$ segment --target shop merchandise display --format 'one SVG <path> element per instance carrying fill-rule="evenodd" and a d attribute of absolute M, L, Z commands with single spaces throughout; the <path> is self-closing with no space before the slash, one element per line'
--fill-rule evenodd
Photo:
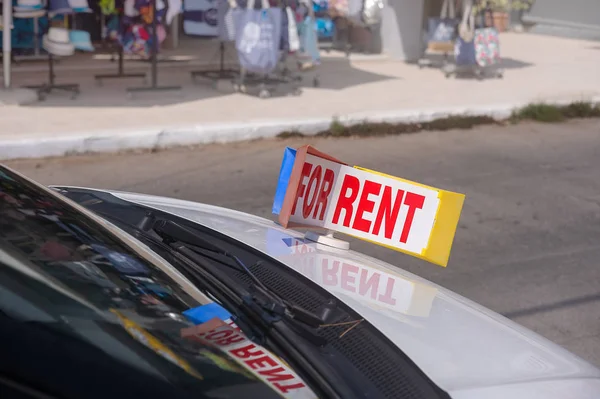
<path fill-rule="evenodd" d="M 301 93 L 300 83 L 307 71 L 311 71 L 319 62 L 317 35 L 312 2 L 284 0 L 271 2 L 263 1 L 258 6 L 251 0 L 243 7 L 237 7 L 234 12 L 236 39 L 236 48 L 241 68 L 240 77 L 234 83 L 234 90 L 249 94 L 250 88 L 258 88 L 258 96 L 267 99 L 278 86 L 287 85 L 292 94 L 297 95 Z M 318 74 L 313 76 L 313 86 L 319 86 Z M 295 62 L 297 68 L 290 67 L 291 60 Z"/>
<path fill-rule="evenodd" d="M 40 0 L 17 0 L 13 8 L 13 17 L 26 19 L 27 18 L 37 18 L 42 17 L 46 15 L 46 11 L 44 3 Z"/>
<path fill-rule="evenodd" d="M 503 78 L 503 70 L 497 67 L 500 61 L 500 49 L 498 32 L 495 28 L 487 26 L 477 27 L 475 23 L 476 11 L 475 5 L 471 2 L 466 4 L 458 32 L 458 37 L 456 38 L 454 55 L 455 57 L 455 65 L 449 65 L 444 68 L 445 76 L 449 77 L 459 72 L 471 72 L 475 74 L 477 78 L 482 79 L 485 74 L 487 69 L 493 67 L 493 72 L 496 77 Z M 491 10 L 487 8 L 483 8 L 482 12 L 491 14 Z M 483 21 L 493 21 L 490 15 L 490 18 L 482 18 Z"/>
<path fill-rule="evenodd" d="M 124 49 L 121 43 L 121 30 L 125 4 L 120 0 L 118 5 L 115 0 L 100 0 L 98 4 L 102 15 L 103 26 L 102 27 L 102 39 L 116 45 L 116 49 L 117 73 L 103 74 L 97 74 L 93 76 L 98 85 L 102 85 L 103 79 L 138 78 L 145 78 L 147 74 L 139 72 L 125 72 L 124 63 Z M 129 8 L 129 14 L 135 14 L 135 10 L 131 7 L 135 4 L 129 2 L 127 4 Z"/>
<path fill-rule="evenodd" d="M 444 0 L 439 17 L 432 17 L 428 19 L 426 36 L 427 48 L 424 55 L 418 62 L 419 68 L 430 67 L 445 67 L 449 62 L 449 57 L 454 51 L 454 45 L 457 35 L 458 26 L 461 21 L 457 16 L 456 10 L 461 0 Z M 431 58 L 437 56 L 442 56 L 441 64 L 436 64 Z"/>
<path fill-rule="evenodd" d="M 48 0 L 48 14 L 51 18 L 58 15 L 71 15 L 79 13 L 91 13 L 92 11 L 89 7 L 87 0 Z"/>
<path fill-rule="evenodd" d="M 91 52 L 95 51 L 94 47 L 91 40 L 91 36 L 89 32 L 81 30 L 71 30 L 69 33 L 69 38 L 71 43 L 72 43 L 76 50 Z"/>
<path fill-rule="evenodd" d="M 167 27 L 182 10 L 183 0 L 101 0 L 90 3 L 86 0 L 13 0 L 15 13 L 19 17 L 32 19 L 41 16 L 44 22 L 40 22 L 40 48 L 48 53 L 49 71 L 49 83 L 29 87 L 38 89 L 41 99 L 54 89 L 71 91 L 76 95 L 79 91 L 78 85 L 55 85 L 54 64 L 56 58 L 73 56 L 77 51 L 92 52 L 96 50 L 91 40 L 95 33 L 84 26 L 79 26 L 83 20 L 74 17 L 80 13 L 98 13 L 104 17 L 102 25 L 104 39 L 109 39 L 119 46 L 119 72 L 115 75 L 95 75 L 97 82 L 110 77 L 147 77 L 145 73 L 126 74 L 123 70 L 123 54 L 134 55 L 151 62 L 151 88 L 165 90 L 156 86 L 157 54 L 167 35 Z M 298 83 L 302 78 L 288 67 L 287 61 L 294 61 L 300 73 L 320 63 L 317 28 L 318 24 L 314 16 L 314 7 L 327 9 L 327 0 L 319 0 L 318 4 L 308 0 L 261 0 L 259 5 L 256 0 L 217 0 L 214 7 L 220 9 L 218 20 L 220 49 L 223 53 L 225 43 L 230 42 L 236 50 L 237 58 L 244 76 L 234 82 L 234 88 L 260 81 L 275 84 L 293 82 L 293 93 L 300 93 Z M 217 78 L 235 79 L 241 76 L 240 70 L 231 70 L 225 75 L 222 56 Z M 145 88 L 126 89 L 131 93 Z M 318 77 L 314 77 L 313 84 L 318 86 Z M 322 27 L 322 31 L 331 29 Z"/>
<path fill-rule="evenodd" d="M 168 18 L 173 18 L 177 13 L 168 13 L 164 0 L 125 0 L 124 15 L 121 26 L 125 29 L 125 33 L 120 36 L 121 43 L 124 51 L 148 57 L 151 63 L 150 76 L 151 81 L 149 86 L 128 88 L 127 91 L 130 97 L 135 93 L 153 91 L 163 92 L 166 91 L 177 91 L 182 88 L 179 86 L 158 86 L 158 55 L 160 44 L 166 39 L 166 33 L 165 22 L 169 23 Z M 181 11 L 181 1 L 177 1 L 169 0 L 168 7 L 174 6 L 177 12 Z"/>
<path fill-rule="evenodd" d="M 67 29 L 55 27 L 51 27 L 48 32 L 43 38 L 43 48 L 51 54 L 56 56 L 60 56 L 64 57 L 73 55 L 75 51 L 75 46 L 71 43 L 69 31 Z"/>
<path fill-rule="evenodd" d="M 72 83 L 65 83 L 59 84 L 55 83 L 54 64 L 54 58 L 72 56 L 75 52 L 75 45 L 71 42 L 70 31 L 64 28 L 54 27 L 50 27 L 42 39 L 43 47 L 48 52 L 48 79 L 47 83 L 35 86 L 28 86 L 28 88 L 35 89 L 40 100 L 44 100 L 47 95 L 56 90 L 70 92 L 72 99 L 76 98 L 79 93 L 79 85 Z"/>
<path fill-rule="evenodd" d="M 27 52 L 33 49 L 33 54 L 29 54 L 24 57 L 27 59 L 39 59 L 41 56 L 41 33 L 47 29 L 47 18 L 45 18 L 47 12 L 45 2 L 41 0 L 17 0 L 13 2 L 13 23 L 15 27 L 11 36 L 12 48 Z"/>

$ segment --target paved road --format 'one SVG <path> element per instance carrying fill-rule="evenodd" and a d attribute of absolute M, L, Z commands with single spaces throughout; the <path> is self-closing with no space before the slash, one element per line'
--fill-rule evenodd
<path fill-rule="evenodd" d="M 308 140 L 320 149 L 348 162 L 443 188 L 465 193 L 467 197 L 449 266 L 445 269 L 369 244 L 352 241 L 353 248 L 396 264 L 445 286 L 512 318 L 600 366 L 600 121 L 577 121 L 562 125 L 523 125 L 516 127 L 488 127 L 471 131 L 432 132 L 403 136 L 367 139 L 314 139 Z M 44 183 L 93 186 L 171 196 L 225 206 L 268 217 L 284 146 L 299 146 L 305 142 L 294 140 L 276 140 L 201 147 L 194 149 L 114 156 L 89 156 L 39 161 L 19 161 L 8 164 Z"/>

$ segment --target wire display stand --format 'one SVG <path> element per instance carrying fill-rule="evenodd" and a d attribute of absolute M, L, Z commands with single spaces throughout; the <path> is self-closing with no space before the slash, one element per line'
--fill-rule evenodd
<path fill-rule="evenodd" d="M 71 99 L 75 99 L 80 93 L 80 88 L 79 84 L 70 83 L 58 84 L 55 81 L 54 64 L 55 60 L 52 54 L 48 53 L 48 72 L 49 70 L 48 82 L 41 85 L 25 86 L 27 88 L 36 90 L 39 100 L 41 101 L 45 100 L 47 94 L 49 94 L 53 91 L 65 91 L 71 93 Z"/>
<path fill-rule="evenodd" d="M 150 92 L 154 92 L 177 91 L 181 90 L 181 86 L 158 86 L 158 53 L 159 47 L 157 29 L 158 24 L 157 19 L 157 0 L 151 0 L 152 18 L 152 41 L 153 45 L 151 51 L 151 57 L 150 86 L 142 87 L 137 87 L 127 88 L 127 91 L 130 97 L 135 93 Z"/>
<path fill-rule="evenodd" d="M 130 72 L 126 73 L 124 69 L 124 56 L 123 47 L 119 44 L 117 45 L 118 51 L 117 58 L 116 60 L 118 65 L 116 74 L 98 74 L 94 76 L 97 85 L 102 86 L 102 80 L 107 79 L 137 78 L 141 78 L 146 79 L 146 73 L 138 72 Z M 119 26 L 119 30 L 121 29 L 122 23 L 123 12 L 121 11 L 118 16 Z M 114 61 L 114 58 L 110 59 Z"/>
<path fill-rule="evenodd" d="M 225 68 L 225 56 L 226 50 L 224 41 L 220 41 L 219 46 L 218 54 L 219 60 L 219 69 L 215 70 L 195 70 L 190 72 L 191 78 L 195 82 L 198 77 L 202 77 L 211 81 L 215 89 L 219 80 L 232 80 L 238 77 L 240 73 L 239 70 L 229 68 Z"/>

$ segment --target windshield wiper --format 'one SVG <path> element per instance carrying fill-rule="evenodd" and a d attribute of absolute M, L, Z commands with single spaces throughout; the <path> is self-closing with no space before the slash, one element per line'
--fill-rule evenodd
<path fill-rule="evenodd" d="M 328 340 L 306 329 L 303 324 L 296 322 L 299 312 L 295 314 L 296 318 L 279 316 L 268 310 L 268 306 L 259 303 L 255 295 L 251 295 L 245 287 L 215 266 L 206 261 L 228 252 L 200 237 L 192 231 L 187 229 L 182 230 L 169 224 L 159 223 L 150 210 L 144 219 L 136 225 L 125 222 L 106 212 L 94 210 L 100 216 L 114 223 L 145 243 L 149 243 L 155 248 L 166 252 L 175 258 L 178 264 L 194 282 L 204 289 L 216 295 L 226 308 L 237 309 L 235 323 L 242 329 L 249 339 L 264 344 L 273 345 L 294 361 L 295 366 L 307 372 L 316 385 L 321 389 L 324 395 L 319 397 L 340 398 L 349 398 L 356 397 L 352 388 L 348 388 L 341 382 L 346 380 L 335 368 L 319 360 L 323 355 L 322 349 L 328 345 Z M 191 233 L 195 243 L 199 244 L 195 250 L 191 249 L 192 245 L 175 239 L 193 240 L 183 233 Z M 233 266 L 221 259 L 217 263 L 238 269 L 239 265 Z M 277 298 L 281 297 L 267 288 L 267 293 Z M 156 223 L 159 231 L 152 229 Z M 170 227 L 178 231 L 169 231 Z M 254 284 L 258 290 L 260 285 Z"/>
<path fill-rule="evenodd" d="M 184 247 L 190 249 L 196 253 L 226 266 L 231 267 L 249 276 L 253 282 L 252 288 L 269 300 L 260 304 L 264 309 L 277 315 L 287 317 L 307 325 L 313 328 L 318 328 L 326 323 L 322 318 L 313 313 L 295 305 L 284 299 L 281 295 L 271 288 L 265 285 L 237 256 L 218 246 L 204 239 L 189 229 L 174 222 L 166 220 L 158 220 L 151 224 L 150 228 L 160 236 L 166 244 L 173 246 L 182 246 L 177 242 L 185 244 Z M 234 262 L 234 266 L 214 255 L 219 255 L 231 260 Z M 263 263 L 259 261 L 252 266 L 253 268 Z"/>
<path fill-rule="evenodd" d="M 157 219 L 152 211 L 148 211 L 140 222 L 134 226 L 127 224 L 129 228 L 133 229 L 139 234 L 143 234 L 145 238 L 158 241 L 170 248 L 197 262 L 194 258 L 198 256 L 208 259 L 247 275 L 254 282 L 248 287 L 256 293 L 247 292 L 247 295 L 240 295 L 249 307 L 259 306 L 261 310 L 279 318 L 299 323 L 317 329 L 326 324 L 322 317 L 295 305 L 286 300 L 278 293 L 263 283 L 238 257 L 221 247 L 201 237 L 194 231 L 169 220 Z M 323 346 L 327 344 L 327 340 L 295 325 L 295 330 L 317 346 Z M 95 211 L 104 218 L 122 223 L 123 222 L 104 212 Z M 276 320 L 271 317 L 262 317 L 267 324 L 271 324 Z M 260 261 L 252 266 L 259 265 Z"/>

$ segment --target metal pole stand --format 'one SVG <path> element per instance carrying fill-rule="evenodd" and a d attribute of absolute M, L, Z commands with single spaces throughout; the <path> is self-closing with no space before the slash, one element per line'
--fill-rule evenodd
<path fill-rule="evenodd" d="M 232 69 L 225 69 L 225 44 L 222 40 L 219 45 L 219 57 L 220 61 L 218 70 L 199 70 L 191 71 L 190 74 L 193 81 L 196 82 L 196 77 L 202 77 L 208 79 L 212 81 L 213 88 L 217 89 L 216 88 L 218 80 L 232 80 L 239 76 L 239 71 Z M 217 57 L 214 55 L 213 59 Z"/>
<path fill-rule="evenodd" d="M 102 86 L 102 80 L 105 79 L 131 78 L 141 78 L 146 79 L 146 73 L 139 72 L 133 73 L 125 73 L 124 68 L 124 59 L 123 48 L 119 45 L 118 55 L 117 59 L 118 63 L 118 70 L 116 74 L 99 74 L 94 76 L 95 81 L 98 86 Z M 121 26 L 122 15 L 119 15 L 119 31 Z M 107 44 L 104 37 L 103 39 L 103 45 Z"/>
<path fill-rule="evenodd" d="M 48 54 L 48 61 L 49 79 L 47 83 L 40 85 L 28 86 L 24 86 L 27 88 L 36 90 L 40 101 L 45 100 L 47 94 L 49 94 L 54 90 L 65 91 L 71 93 L 71 99 L 75 99 L 80 93 L 80 88 L 79 84 L 66 83 L 66 84 L 55 84 L 54 63 L 54 58 L 52 54 Z"/>
<path fill-rule="evenodd" d="M 95 81 L 98 86 L 102 86 L 102 80 L 105 79 L 131 78 L 141 78 L 146 79 L 146 73 L 140 72 L 129 73 L 125 73 L 124 68 L 124 56 L 122 48 L 119 48 L 118 57 L 117 59 L 118 63 L 118 69 L 116 74 L 98 74 L 94 76 Z"/>
<path fill-rule="evenodd" d="M 147 87 L 139 87 L 127 88 L 128 95 L 132 97 L 134 93 L 147 92 L 153 92 L 157 91 L 161 92 L 170 91 L 177 91 L 181 90 L 181 86 L 158 86 L 157 77 L 157 55 L 159 46 L 158 44 L 157 29 L 156 6 L 156 0 L 152 0 L 152 12 L 153 17 L 152 22 L 152 27 L 153 47 L 151 57 L 151 85 Z"/>

